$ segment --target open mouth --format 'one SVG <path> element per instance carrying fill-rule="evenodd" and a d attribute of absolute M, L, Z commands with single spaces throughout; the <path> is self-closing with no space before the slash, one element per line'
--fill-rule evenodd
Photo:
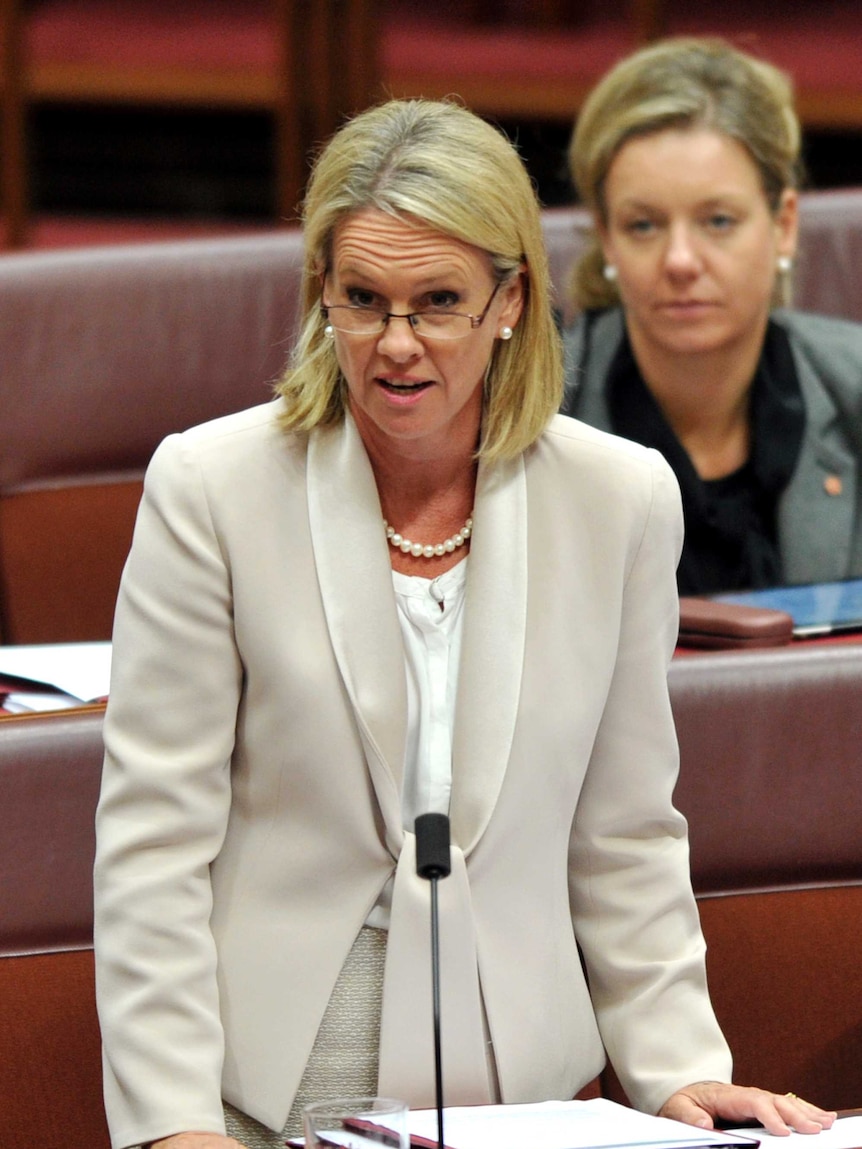
<path fill-rule="evenodd" d="M 428 388 L 433 384 L 429 381 L 424 381 L 409 383 L 398 383 L 385 379 L 379 378 L 375 381 L 384 389 L 394 394 L 409 394 L 418 392 Z"/>

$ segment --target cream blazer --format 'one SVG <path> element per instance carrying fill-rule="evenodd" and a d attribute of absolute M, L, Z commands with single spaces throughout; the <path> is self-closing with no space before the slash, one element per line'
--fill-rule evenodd
<path fill-rule="evenodd" d="M 427 884 L 415 876 L 415 837 L 402 829 L 399 792 L 405 741 L 405 671 L 382 516 L 371 468 L 353 421 L 303 437 L 280 430 L 277 401 L 166 439 L 151 463 L 117 609 L 95 876 L 97 990 L 104 1045 L 106 1104 L 115 1147 L 186 1129 L 223 1130 L 222 1097 L 274 1129 L 282 1128 L 341 964 L 386 880 L 395 875 L 381 1026 L 380 1091 L 426 1107 L 434 1102 Z M 665 677 L 677 630 L 675 565 L 681 543 L 681 512 L 675 479 L 659 455 L 558 415 L 528 454 L 511 464 L 479 467 L 453 746 L 452 875 L 440 884 L 443 1060 L 447 1104 L 487 1101 L 498 1091 L 505 1102 L 571 1097 L 611 1059 L 634 1104 L 653 1111 L 677 1088 L 699 1079 L 729 1079 L 731 1060 L 708 1001 L 699 922 L 690 886 L 685 821 L 671 806 L 678 761 Z M 497 1082 L 489 1081 L 488 1035 Z"/>

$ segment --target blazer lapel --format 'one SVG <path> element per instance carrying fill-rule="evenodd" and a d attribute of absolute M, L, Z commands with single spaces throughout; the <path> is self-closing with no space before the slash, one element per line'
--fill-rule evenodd
<path fill-rule="evenodd" d="M 527 599 L 527 519 L 526 475 L 522 459 L 509 463 L 479 468 L 466 593 L 464 633 L 453 738 L 453 781 L 450 814 L 453 841 L 468 855 L 480 838 L 492 814 L 507 767 L 516 722 L 524 654 Z"/>
<path fill-rule="evenodd" d="M 847 577 L 851 562 L 858 480 L 856 459 L 848 449 L 842 432 L 840 415 L 832 399 L 804 358 L 797 355 L 796 360 L 806 408 L 806 433 L 797 468 L 780 502 L 778 518 L 779 539 L 784 558 L 784 580 L 789 583 L 842 579 Z M 816 508 L 817 530 L 811 531 L 812 508 Z"/>
<path fill-rule="evenodd" d="M 360 730 L 371 775 L 387 831 L 387 844 L 396 857 L 402 845 L 400 794 L 406 735 L 406 691 L 404 661 L 391 581 L 392 576 L 378 495 L 370 463 L 350 413 L 340 426 L 313 431 L 310 438 L 308 457 L 308 499 L 310 528 L 321 594 L 333 648 Z"/>
<path fill-rule="evenodd" d="M 406 735 L 406 691 L 402 644 L 391 587 L 391 571 L 378 496 L 370 464 L 350 414 L 341 426 L 313 432 L 309 443 L 308 490 L 310 527 L 322 597 L 334 650 L 361 732 L 371 774 L 387 830 L 388 843 L 396 857 L 402 843 L 400 796 Z M 527 549 L 526 478 L 522 459 L 479 469 L 470 557 L 462 653 L 453 740 L 452 837 L 467 855 L 476 846 L 491 816 L 505 773 L 515 728 L 524 652 L 527 598 Z"/>

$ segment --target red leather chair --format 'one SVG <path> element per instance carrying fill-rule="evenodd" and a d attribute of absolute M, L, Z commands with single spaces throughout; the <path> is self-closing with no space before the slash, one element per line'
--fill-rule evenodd
<path fill-rule="evenodd" d="M 71 1146 L 110 1149 L 102 1101 L 101 1046 L 95 1003 L 92 945 L 92 870 L 94 847 L 93 817 L 100 781 L 102 708 L 89 708 L 57 714 L 0 718 L 0 809 L 3 813 L 3 831 L 0 835 L 0 1048 L 0 1143 L 4 1149 L 67 1149 Z"/>
<path fill-rule="evenodd" d="M 109 639 L 119 578 L 129 546 L 144 468 L 159 441 L 170 432 L 268 400 L 291 346 L 296 320 L 302 252 L 301 235 L 293 228 L 250 237 L 20 254 L 0 258 L 0 352 L 5 410 L 0 425 L 0 642 L 28 643 Z"/>
<path fill-rule="evenodd" d="M 689 822 L 693 879 L 707 943 L 707 966 L 713 1003 L 734 1055 L 736 1081 L 782 1092 L 793 1091 L 828 1108 L 853 1108 L 862 1096 L 862 863 L 858 791 L 862 754 L 858 733 L 862 722 L 862 643 L 813 643 L 768 650 L 693 655 L 675 659 L 668 678 L 682 761 L 674 800 Z"/>
<path fill-rule="evenodd" d="M 702 925 L 707 944 L 707 967 L 711 994 L 716 1014 L 734 1054 L 734 1079 L 741 1084 L 752 1084 L 781 1093 L 792 1091 L 830 1109 L 853 1109 L 862 1095 L 862 962 L 858 961 L 862 942 L 862 880 L 824 885 L 781 886 L 764 890 L 706 895 L 698 899 Z M 768 825 L 769 811 L 762 818 Z"/>

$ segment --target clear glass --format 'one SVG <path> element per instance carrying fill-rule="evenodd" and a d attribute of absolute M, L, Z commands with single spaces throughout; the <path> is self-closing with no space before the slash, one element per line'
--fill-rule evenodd
<path fill-rule="evenodd" d="M 391 318 L 407 319 L 416 334 L 424 338 L 457 339 L 466 337 L 474 328 L 474 318 L 468 315 L 448 312 L 442 313 L 428 311 L 402 315 L 398 315 L 371 308 L 363 308 L 346 305 L 331 305 L 326 309 L 328 321 L 334 329 L 344 333 L 368 336 L 382 334 Z"/>
<path fill-rule="evenodd" d="M 412 313 L 392 313 L 379 308 L 345 304 L 323 305 L 322 309 L 325 320 L 336 330 L 348 334 L 367 336 L 382 334 L 391 319 L 405 319 L 419 337 L 433 339 L 458 339 L 466 337 L 473 330 L 481 326 L 500 287 L 498 282 L 480 315 L 455 312 L 447 309 L 428 308 Z"/>
<path fill-rule="evenodd" d="M 306 1106 L 303 1112 L 306 1149 L 331 1149 L 334 1145 L 354 1149 L 408 1149 L 410 1145 L 407 1124 L 408 1107 L 406 1103 L 395 1099 L 379 1097 L 352 1097 L 319 1102 Z"/>

